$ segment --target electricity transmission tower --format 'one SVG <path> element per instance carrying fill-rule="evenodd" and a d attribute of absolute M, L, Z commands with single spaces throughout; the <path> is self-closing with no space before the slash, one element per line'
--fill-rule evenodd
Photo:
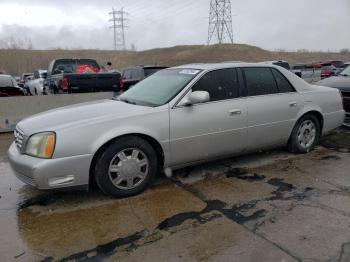
<path fill-rule="evenodd" d="M 112 24 L 111 28 L 113 29 L 114 35 L 114 40 L 113 44 L 115 50 L 126 50 L 126 46 L 125 29 L 127 28 L 126 23 L 127 20 L 126 17 L 128 13 L 124 11 L 124 7 L 119 10 L 115 10 L 113 7 L 112 12 L 108 13 L 111 17 L 111 19 L 109 20 Z"/>
<path fill-rule="evenodd" d="M 207 43 L 208 45 L 213 42 L 221 44 L 226 42 L 233 43 L 232 15 L 231 10 L 231 0 L 211 0 L 210 5 L 209 23 L 208 32 L 208 39 Z"/>

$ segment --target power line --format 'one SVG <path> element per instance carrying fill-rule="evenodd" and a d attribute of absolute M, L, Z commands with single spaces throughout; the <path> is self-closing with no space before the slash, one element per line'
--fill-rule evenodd
<path fill-rule="evenodd" d="M 109 20 L 112 24 L 111 28 L 113 29 L 114 36 L 113 40 L 114 49 L 117 50 L 119 49 L 126 50 L 126 46 L 125 29 L 127 28 L 126 23 L 127 20 L 126 17 L 128 13 L 124 11 L 124 7 L 119 10 L 115 10 L 113 7 L 112 12 L 108 13 L 113 17 Z"/>
<path fill-rule="evenodd" d="M 231 10 L 231 0 L 211 0 L 210 5 L 209 23 L 208 32 L 208 39 L 207 43 L 208 45 L 215 40 L 215 42 L 221 44 L 227 42 L 233 43 L 232 15 Z"/>

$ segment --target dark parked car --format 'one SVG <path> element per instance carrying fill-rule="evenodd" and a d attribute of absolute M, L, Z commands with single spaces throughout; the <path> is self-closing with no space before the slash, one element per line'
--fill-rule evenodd
<path fill-rule="evenodd" d="M 47 74 L 47 79 L 44 83 L 47 91 L 48 89 L 50 93 L 82 93 L 91 92 L 112 91 L 117 92 L 121 91 L 120 86 L 120 73 L 116 72 L 112 73 L 102 72 L 100 67 L 96 61 L 92 59 L 58 59 L 52 61 L 49 66 Z"/>
<path fill-rule="evenodd" d="M 342 94 L 343 98 L 343 105 L 346 112 L 346 125 L 350 126 L 350 66 L 349 66 L 343 70 L 339 75 L 328 78 L 325 79 L 318 82 L 317 85 L 319 85 L 336 88 L 340 90 Z"/>
<path fill-rule="evenodd" d="M 22 88 L 20 88 L 17 84 L 16 80 L 11 76 L 9 75 L 0 75 L 0 97 L 19 96 L 23 96 L 24 94 Z"/>
<path fill-rule="evenodd" d="M 133 66 L 122 69 L 122 77 L 120 83 L 122 89 L 125 90 L 129 89 L 132 86 L 136 84 L 142 80 L 162 69 L 166 69 L 168 67 L 162 66 L 145 66 L 140 65 L 136 66 Z"/>

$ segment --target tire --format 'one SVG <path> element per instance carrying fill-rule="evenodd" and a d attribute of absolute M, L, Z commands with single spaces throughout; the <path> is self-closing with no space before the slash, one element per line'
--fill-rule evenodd
<path fill-rule="evenodd" d="M 148 142 L 141 138 L 133 136 L 129 136 L 118 139 L 110 145 L 98 156 L 93 170 L 96 183 L 105 194 L 115 197 L 127 197 L 138 194 L 145 190 L 152 182 L 158 171 L 158 161 L 156 152 Z"/>
<path fill-rule="evenodd" d="M 320 138 L 321 130 L 319 121 L 316 116 L 312 115 L 313 114 L 309 114 L 304 116 L 300 119 L 298 121 L 293 129 L 289 142 L 288 147 L 289 151 L 293 153 L 300 154 L 304 154 L 312 151 L 319 142 Z"/>

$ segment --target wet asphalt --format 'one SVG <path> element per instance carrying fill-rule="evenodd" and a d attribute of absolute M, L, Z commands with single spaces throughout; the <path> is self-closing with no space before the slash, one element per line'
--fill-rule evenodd
<path fill-rule="evenodd" d="M 6 151 L 12 141 L 12 134 L 0 134 L 0 261 L 219 261 L 350 261 L 350 129 L 341 128 L 324 138 L 320 147 L 306 155 L 294 155 L 280 149 L 219 161 L 177 171 L 172 178 L 159 177 L 154 186 L 140 195 L 124 199 L 113 199 L 105 196 L 97 189 L 87 192 L 51 192 L 39 191 L 24 184 L 14 177 L 6 158 Z"/>

